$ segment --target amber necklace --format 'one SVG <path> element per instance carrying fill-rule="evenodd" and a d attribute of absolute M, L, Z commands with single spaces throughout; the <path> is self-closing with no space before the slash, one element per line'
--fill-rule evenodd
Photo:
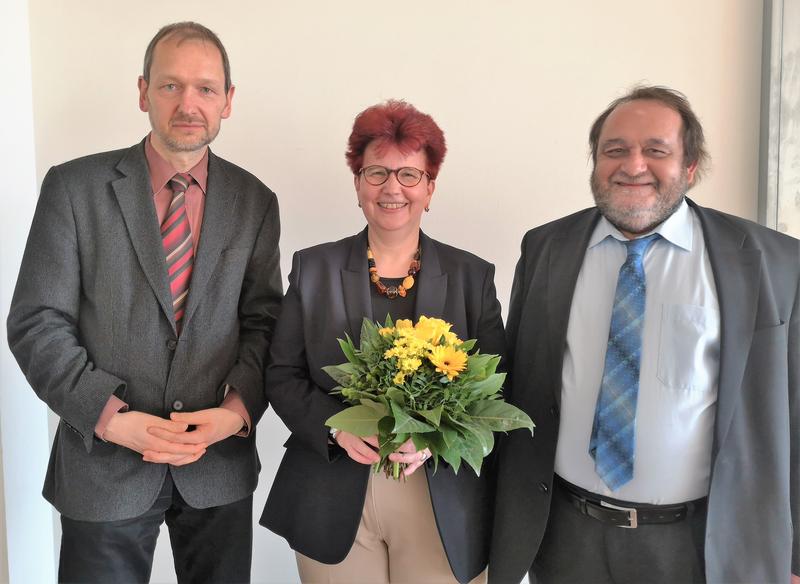
<path fill-rule="evenodd" d="M 408 270 L 408 274 L 399 285 L 386 286 L 381 280 L 378 274 L 373 254 L 368 245 L 367 255 L 370 279 L 375 286 L 378 292 L 390 299 L 401 297 L 406 297 L 407 291 L 412 288 L 415 282 L 414 276 L 421 270 L 421 251 L 419 246 L 411 262 Z"/>

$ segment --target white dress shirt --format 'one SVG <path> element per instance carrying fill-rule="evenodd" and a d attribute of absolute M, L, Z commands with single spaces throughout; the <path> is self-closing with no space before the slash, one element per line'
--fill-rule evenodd
<path fill-rule="evenodd" d="M 590 491 L 625 501 L 656 504 L 678 503 L 707 496 L 710 474 L 710 462 L 718 387 L 720 319 L 716 289 L 699 218 L 684 200 L 678 210 L 652 232 L 661 234 L 645 253 L 646 298 L 636 424 L 633 480 L 612 492 L 595 472 L 595 464 L 588 451 L 596 403 L 602 378 L 618 272 L 626 257 L 625 237 L 605 219 L 601 218 L 590 239 L 577 282 L 570 313 L 562 375 L 561 418 L 554 471 L 568 481 Z"/>

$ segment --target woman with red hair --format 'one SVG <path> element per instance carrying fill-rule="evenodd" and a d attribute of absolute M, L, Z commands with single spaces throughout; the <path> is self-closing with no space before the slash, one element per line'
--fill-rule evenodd
<path fill-rule="evenodd" d="M 357 342 L 364 316 L 382 323 L 387 316 L 417 320 L 421 315 L 440 318 L 453 324 L 452 330 L 462 339 L 476 338 L 482 353 L 504 354 L 504 336 L 500 308 L 493 281 L 494 267 L 480 258 L 427 237 L 419 228 L 423 213 L 430 210 L 438 172 L 446 152 L 444 134 L 432 118 L 403 101 L 390 101 L 366 109 L 356 117 L 345 157 L 353 173 L 358 204 L 368 225 L 360 234 L 295 253 L 281 315 L 274 334 L 266 380 L 266 396 L 291 432 L 260 523 L 286 539 L 295 551 L 302 582 L 426 583 L 483 582 L 488 554 L 492 506 L 488 464 L 480 477 L 465 467 L 456 475 L 444 461 L 434 473 L 428 449 L 418 452 L 410 440 L 389 458 L 406 464 L 404 482 L 370 472 L 370 465 L 378 461 L 376 437 L 363 438 L 327 428 L 324 422 L 347 406 L 330 392 L 336 384 L 321 368 L 345 360 L 336 339 L 346 333 Z"/>

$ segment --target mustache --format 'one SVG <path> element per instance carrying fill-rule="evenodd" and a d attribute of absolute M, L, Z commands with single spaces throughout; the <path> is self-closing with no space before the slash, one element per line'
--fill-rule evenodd
<path fill-rule="evenodd" d="M 200 118 L 196 118 L 188 116 L 182 116 L 178 115 L 173 117 L 169 122 L 173 124 L 178 123 L 188 124 L 205 125 L 204 119 Z"/>
<path fill-rule="evenodd" d="M 634 176 L 629 175 L 623 172 L 617 172 L 610 178 L 610 182 L 621 182 L 631 184 L 644 184 L 656 182 L 654 177 L 647 173 Z"/>

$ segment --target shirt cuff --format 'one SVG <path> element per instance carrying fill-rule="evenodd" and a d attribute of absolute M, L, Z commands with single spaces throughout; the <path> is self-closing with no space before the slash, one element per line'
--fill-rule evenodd
<path fill-rule="evenodd" d="M 225 396 L 220 407 L 227 409 L 241 416 L 244 422 L 242 429 L 235 435 L 241 437 L 246 437 L 250 435 L 251 420 L 243 401 L 238 391 L 226 384 L 225 391 Z"/>
<path fill-rule="evenodd" d="M 112 394 L 109 398 L 96 424 L 94 432 L 97 437 L 101 440 L 106 441 L 104 437 L 107 427 L 113 415 L 121 411 L 127 411 L 129 408 L 128 404 Z"/>

